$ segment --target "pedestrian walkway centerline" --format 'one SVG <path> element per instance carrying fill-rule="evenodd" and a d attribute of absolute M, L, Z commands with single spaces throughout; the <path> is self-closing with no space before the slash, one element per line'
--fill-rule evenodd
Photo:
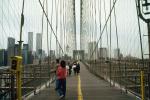
<path fill-rule="evenodd" d="M 80 75 L 78 75 L 78 100 L 83 100 L 83 98 L 81 88 L 81 84 Z"/>

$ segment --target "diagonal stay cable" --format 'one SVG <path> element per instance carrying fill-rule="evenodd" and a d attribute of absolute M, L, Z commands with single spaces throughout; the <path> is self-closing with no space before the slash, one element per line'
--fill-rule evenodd
<path fill-rule="evenodd" d="M 58 42 L 58 37 L 56 35 L 54 31 L 54 29 L 53 29 L 51 24 L 45 11 L 43 6 L 42 5 L 41 1 L 39 0 L 39 2 L 41 6 L 45 16 L 46 16 L 48 23 L 49 24 L 53 34 L 54 34 L 55 37 L 57 41 L 59 46 L 63 53 L 64 53 L 59 41 Z"/>
<path fill-rule="evenodd" d="M 144 55 L 143 57 L 144 54 L 143 49 L 142 36 L 141 28 L 140 23 L 140 18 L 138 16 L 139 15 L 137 1 L 136 0 L 135 1 L 137 13 L 138 26 L 139 29 L 138 32 L 139 30 L 138 34 L 139 32 L 140 43 L 141 55 L 143 68 L 142 69 L 143 71 L 144 65 Z"/>
<path fill-rule="evenodd" d="M 93 51 L 91 55 L 89 56 L 92 57 L 93 55 L 93 54 L 97 47 L 99 42 L 100 41 L 105 29 L 107 24 L 109 20 L 111 15 L 116 3 L 118 0 L 115 0 L 112 7 L 108 17 L 106 21 L 106 23 L 105 23 L 99 38 Z"/>

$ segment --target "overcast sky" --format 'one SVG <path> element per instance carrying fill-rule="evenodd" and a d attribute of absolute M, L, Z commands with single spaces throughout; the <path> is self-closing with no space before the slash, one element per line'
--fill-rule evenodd
<path fill-rule="evenodd" d="M 140 57 L 140 48 L 139 41 L 138 28 L 136 10 L 135 4 L 135 0 L 119 0 L 116 4 L 116 11 L 117 21 L 119 40 L 119 46 L 121 50 L 122 53 L 126 55 L 131 54 L 131 55 Z M 22 4 L 22 0 L 0 0 L 0 37 L 0 48 L 7 48 L 7 37 L 14 37 L 17 41 L 19 40 L 20 24 L 20 17 Z M 27 43 L 28 32 L 33 32 L 34 34 L 34 44 L 35 44 L 36 33 L 41 33 L 42 11 L 41 6 L 40 8 L 39 0 L 25 0 L 25 10 L 24 8 L 25 23 L 23 29 L 23 39 L 24 43 Z M 70 32 L 73 32 L 72 28 L 73 20 L 72 16 L 70 12 L 72 12 L 71 8 L 72 6 L 71 4 L 72 0 L 66 0 L 66 1 L 70 2 L 66 4 L 68 8 L 66 8 L 66 26 L 68 33 L 73 34 Z M 79 50 L 80 44 L 79 38 L 80 36 L 80 0 L 76 0 L 76 9 L 77 39 L 77 47 Z M 141 20 L 142 37 L 143 43 L 144 54 L 148 54 L 148 45 L 147 39 L 148 38 L 143 36 L 147 34 L 147 27 L 145 23 Z M 84 23 L 86 29 L 84 30 L 88 30 L 88 25 L 90 24 L 94 27 L 95 24 L 94 19 L 88 19 L 88 15 L 90 12 L 90 5 L 88 5 L 84 8 L 83 9 L 84 15 L 85 25 Z M 54 28 L 55 30 L 56 13 L 55 4 L 53 1 L 53 15 L 52 12 L 52 0 L 49 0 L 48 1 L 48 5 L 49 17 L 50 21 L 52 16 L 53 29 Z M 93 16 L 97 21 L 97 35 L 96 39 L 98 39 L 100 34 L 99 30 L 99 26 L 98 21 L 99 23 L 98 8 L 98 0 L 82 0 L 85 4 L 89 2 L 89 1 L 93 1 L 96 2 L 96 6 L 95 6 L 97 10 L 96 18 L 94 14 Z M 112 17 L 112 49 L 116 49 L 116 43 L 114 17 Z M 47 45 L 46 41 L 47 37 L 46 32 L 46 20 L 44 17 L 44 23 L 43 44 L 43 49 L 47 51 Z M 105 25 L 104 4 L 104 0 L 101 0 L 102 4 L 102 9 L 101 7 L 102 13 L 102 20 L 101 18 L 102 23 L 101 24 L 103 29 L 104 23 Z M 107 17 L 108 17 L 109 11 L 109 0 L 105 0 Z M 106 32 L 104 32 L 103 39 L 103 47 L 107 47 L 106 38 Z M 55 39 L 53 35 L 52 38 L 52 49 L 56 49 Z M 60 15 L 58 15 L 58 27 L 62 24 L 60 20 Z M 61 28 L 58 28 L 58 34 L 60 34 L 62 30 Z M 59 0 L 53 0 L 54 1 L 60 6 L 60 2 L 57 1 Z M 35 50 L 36 45 L 34 45 L 34 50 Z M 58 7 L 59 10 L 61 8 L 59 7 Z M 109 28 L 108 26 L 108 30 L 109 32 Z M 69 42 L 69 38 L 68 36 L 68 40 Z M 49 31 L 51 31 L 50 28 Z"/>
<path fill-rule="evenodd" d="M 137 15 L 135 3 L 135 0 L 117 0 L 115 7 L 117 24 L 118 33 L 119 43 L 119 47 L 124 56 L 131 54 L 130 55 L 138 57 L 141 57 L 140 44 L 139 37 L 139 33 Z M 98 5 L 99 4 L 98 0 L 91 0 L 90 4 L 89 2 L 88 4 L 87 0 L 83 0 L 85 5 L 83 5 L 83 18 L 84 28 L 85 34 L 91 33 L 92 31 L 89 31 L 88 26 L 91 25 L 91 30 L 93 30 L 95 33 L 95 26 L 96 28 L 97 34 L 97 37 L 93 37 L 95 41 L 95 39 L 99 39 L 100 33 L 99 29 L 100 30 L 99 26 L 100 26 L 99 22 L 99 18 Z M 106 21 L 105 20 L 104 5 L 104 1 L 105 1 L 106 9 L 106 19 L 107 19 L 110 12 L 110 0 L 105 0 L 101 0 L 101 10 L 102 14 L 101 16 L 101 20 L 102 30 Z M 141 20 L 140 21 L 141 29 L 142 33 L 142 39 L 144 54 L 149 54 L 148 53 L 148 46 L 147 37 L 144 37 L 143 35 L 147 34 L 147 24 Z M 117 49 L 116 37 L 116 33 L 115 29 L 116 29 L 115 25 L 114 12 L 112 12 L 112 18 L 111 23 L 112 21 L 111 30 L 112 34 L 111 32 L 112 38 L 111 36 L 111 41 L 112 55 L 114 50 L 116 47 Z M 106 31 L 104 31 L 102 37 L 102 47 L 106 47 L 107 49 L 107 38 Z M 110 21 L 108 21 L 107 29 L 109 34 L 110 28 Z M 92 5 L 93 3 L 93 7 L 96 8 L 96 16 L 95 14 L 95 10 L 92 10 Z M 95 18 L 96 20 L 97 25 L 96 27 L 95 24 Z M 144 55 L 144 57 L 148 57 L 145 55 Z M 94 3 L 92 2 L 96 2 L 96 4 Z M 89 39 L 90 41 L 90 38 L 86 38 Z M 110 43 L 110 40 L 109 41 Z"/>

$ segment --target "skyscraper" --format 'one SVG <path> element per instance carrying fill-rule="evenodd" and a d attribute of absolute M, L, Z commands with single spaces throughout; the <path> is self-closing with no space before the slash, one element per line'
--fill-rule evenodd
<path fill-rule="evenodd" d="M 8 46 L 7 44 L 8 57 L 7 62 L 8 60 L 8 65 L 10 65 L 11 57 L 15 55 L 14 54 L 15 49 L 14 51 L 15 43 L 15 39 L 11 37 L 8 37 Z"/>
<path fill-rule="evenodd" d="M 27 50 L 32 51 L 33 51 L 33 32 L 28 32 L 28 43 L 29 49 Z"/>
<path fill-rule="evenodd" d="M 14 47 L 15 43 L 15 39 L 11 37 L 8 37 L 8 43 L 7 48 L 12 47 Z"/>
<path fill-rule="evenodd" d="M 120 49 L 118 48 L 119 49 L 114 49 L 114 58 L 118 59 L 119 56 L 120 58 Z"/>
<path fill-rule="evenodd" d="M 4 49 L 0 49 L 0 66 L 6 66 L 7 64 L 7 51 Z"/>
<path fill-rule="evenodd" d="M 41 53 L 42 49 L 42 34 L 41 33 L 37 33 L 36 36 L 36 51 L 38 57 Z"/>
<path fill-rule="evenodd" d="M 15 44 L 14 47 L 14 56 L 18 56 L 19 54 L 19 44 Z"/>
<path fill-rule="evenodd" d="M 23 64 L 28 64 L 28 44 L 23 44 L 23 49 L 22 53 L 23 57 Z"/>
<path fill-rule="evenodd" d="M 108 56 L 108 52 L 107 48 L 99 48 L 99 58 L 102 59 L 106 59 Z"/>
<path fill-rule="evenodd" d="M 96 46 L 97 42 L 95 41 L 91 42 L 89 42 L 88 45 L 88 58 L 92 60 L 98 59 L 98 47 Z"/>

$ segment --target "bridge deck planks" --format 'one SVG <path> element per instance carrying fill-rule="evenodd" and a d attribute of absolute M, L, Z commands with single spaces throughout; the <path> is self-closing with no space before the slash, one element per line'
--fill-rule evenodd
<path fill-rule="evenodd" d="M 110 87 L 110 84 L 107 82 L 95 76 L 88 71 L 82 63 L 81 66 L 81 71 L 80 75 L 81 81 L 81 89 L 83 97 L 83 100 L 136 100 L 138 99 L 134 97 L 124 93 L 120 90 L 114 87 Z M 79 100 L 77 99 L 78 97 L 77 93 L 78 91 L 78 87 L 77 89 L 78 81 L 77 76 L 72 75 L 72 76 L 67 78 L 67 88 L 66 99 L 64 100 Z M 59 98 L 55 90 L 55 84 L 51 84 L 50 88 L 47 88 L 42 91 L 41 92 L 41 93 L 34 96 L 29 100 L 58 100 Z"/>

